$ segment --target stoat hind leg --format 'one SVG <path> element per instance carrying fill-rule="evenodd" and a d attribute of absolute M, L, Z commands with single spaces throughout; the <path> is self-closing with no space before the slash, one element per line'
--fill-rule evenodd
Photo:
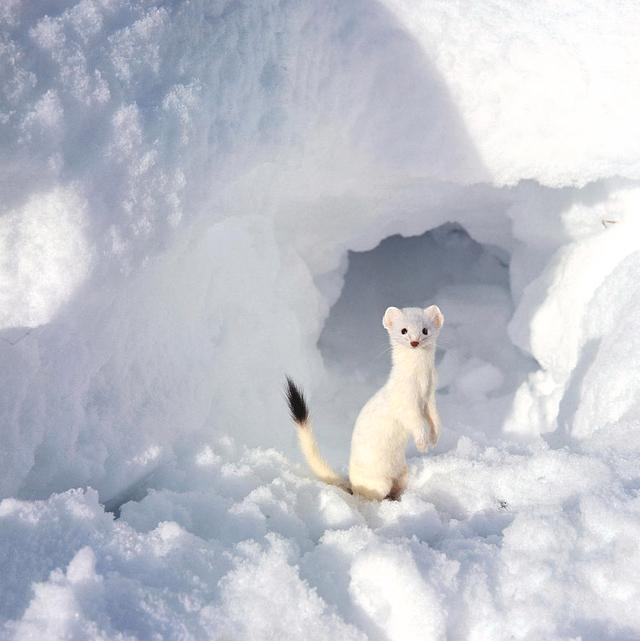
<path fill-rule="evenodd" d="M 401 475 L 397 478 L 393 479 L 392 486 L 390 491 L 387 497 L 392 500 L 399 500 L 406 488 L 408 483 L 408 469 L 409 468 L 405 467 Z"/>
<path fill-rule="evenodd" d="M 378 477 L 355 474 L 350 474 L 350 480 L 353 493 L 367 499 L 380 501 L 384 499 L 390 494 L 393 484 L 392 479 L 384 477 Z"/>

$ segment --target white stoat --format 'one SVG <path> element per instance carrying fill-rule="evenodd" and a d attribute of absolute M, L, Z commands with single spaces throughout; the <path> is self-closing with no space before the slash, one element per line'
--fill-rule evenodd
<path fill-rule="evenodd" d="M 330 484 L 337 485 L 369 499 L 398 498 L 407 486 L 407 470 L 405 451 L 408 440 L 412 436 L 418 450 L 425 451 L 429 445 L 435 446 L 439 437 L 440 423 L 435 401 L 436 375 L 434 360 L 436 340 L 445 318 L 436 304 L 425 309 L 388 307 L 383 317 L 383 326 L 387 329 L 392 349 L 392 368 L 387 382 L 363 407 L 356 421 L 352 436 L 348 481 L 339 476 L 320 455 L 309 420 L 307 405 L 302 393 L 289 378 L 287 396 L 292 417 L 298 426 L 299 442 L 307 463 L 318 478 Z"/>

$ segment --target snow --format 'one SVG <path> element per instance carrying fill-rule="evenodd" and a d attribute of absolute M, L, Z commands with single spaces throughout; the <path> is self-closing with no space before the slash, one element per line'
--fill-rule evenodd
<path fill-rule="evenodd" d="M 458 107 L 488 175 L 497 183 L 514 183 L 522 179 L 535 179 L 548 186 L 583 185 L 605 176 L 637 178 L 640 168 L 637 143 L 640 125 L 633 115 L 640 106 L 640 81 L 634 71 L 640 61 L 636 38 L 640 17 L 636 6 L 627 2 L 565 2 L 515 3 L 508 0 L 496 0 L 489 3 L 435 1 L 407 0 L 400 2 L 385 2 L 416 40 L 428 59 L 445 78 L 453 101 Z"/>
<path fill-rule="evenodd" d="M 15 639 L 503 639 L 583 641 L 637 638 L 640 436 L 640 290 L 640 77 L 640 10 L 632 3 L 407 0 L 316 2 L 73 0 L 37 3 L 9 0 L 0 4 L 0 638 Z M 437 356 L 443 435 L 436 449 L 422 457 L 410 448 L 410 486 L 400 502 L 369 503 L 313 480 L 302 463 L 281 393 L 285 372 L 305 386 L 323 454 L 344 470 L 353 418 L 388 372 L 388 347 L 380 319 L 386 306 L 439 304 L 446 318 Z"/>
<path fill-rule="evenodd" d="M 76 288 L 80 286 L 91 270 L 92 254 L 85 237 L 87 222 L 87 203 L 81 201 L 75 193 L 58 188 L 44 195 L 31 197 L 21 208 L 6 212 L 0 223 L 0 248 L 3 258 L 2 280 L 0 284 L 0 303 L 2 310 L 0 321 L 3 327 L 33 327 L 47 322 L 71 297 Z M 30 292 L 26 298 L 23 292 Z"/>
<path fill-rule="evenodd" d="M 631 638 L 640 623 L 633 604 L 638 596 L 638 499 L 630 497 L 604 458 L 541 446 L 516 448 L 503 442 L 484 447 L 463 436 L 454 449 L 437 457 L 412 459 L 409 491 L 401 502 L 368 503 L 310 479 L 275 450 L 245 450 L 230 455 L 228 441 L 213 445 L 205 460 L 177 461 L 172 489 L 155 489 L 142 500 L 125 503 L 119 520 L 104 511 L 94 490 L 71 490 L 42 501 L 4 500 L 0 505 L 0 543 L 3 556 L 2 613 L 8 638 L 194 638 L 205 638 L 213 632 L 233 638 L 345 638 L 349 639 L 540 638 Z"/>

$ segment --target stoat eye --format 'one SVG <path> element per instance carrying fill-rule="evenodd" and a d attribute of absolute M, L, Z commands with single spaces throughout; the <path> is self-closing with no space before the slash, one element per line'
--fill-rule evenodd
<path fill-rule="evenodd" d="M 428 335 L 428 329 L 423 327 L 422 332 L 424 335 Z"/>
<path fill-rule="evenodd" d="M 405 328 L 404 327 L 401 331 L 401 335 L 402 333 L 403 335 L 407 333 L 407 329 Z"/>

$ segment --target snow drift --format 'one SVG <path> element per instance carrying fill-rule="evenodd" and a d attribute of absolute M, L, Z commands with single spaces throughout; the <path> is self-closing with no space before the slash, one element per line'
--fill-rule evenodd
<path fill-rule="evenodd" d="M 420 1 L 252 2 L 86 0 L 36 4 L 11 0 L 0 7 L 0 425 L 0 487 L 4 558 L 13 568 L 1 581 L 7 635 L 171 636 L 203 637 L 211 629 L 240 638 L 269 638 L 313 626 L 319 638 L 575 638 L 632 637 L 640 628 L 637 617 L 622 605 L 637 588 L 613 567 L 637 568 L 638 558 L 623 559 L 629 533 L 636 531 L 639 397 L 640 147 L 639 9 L 630 4 L 569 2 L 562 5 Z M 352 417 L 387 369 L 380 318 L 385 306 L 438 302 L 447 319 L 439 356 L 444 437 L 435 455 L 414 461 L 414 485 L 400 506 L 363 506 L 305 479 L 279 453 L 297 457 L 281 394 L 284 371 L 304 382 L 324 431 L 318 435 L 331 459 L 344 464 Z M 273 622 L 265 596 L 279 585 L 305 616 Z M 380 579 L 397 568 L 416 600 L 403 599 Z M 164 585 L 169 591 L 116 616 L 123 603 Z M 597 622 L 588 608 L 606 593 L 611 597 Z M 548 582 L 547 557 L 555 558 L 560 576 Z M 607 558 L 592 553 L 603 541 L 614 542 Z M 123 510 L 115 523 L 97 501 Z M 64 605 L 54 622 L 48 609 L 53 600 Z M 243 597 L 252 600 L 257 614 L 244 612 Z"/>

